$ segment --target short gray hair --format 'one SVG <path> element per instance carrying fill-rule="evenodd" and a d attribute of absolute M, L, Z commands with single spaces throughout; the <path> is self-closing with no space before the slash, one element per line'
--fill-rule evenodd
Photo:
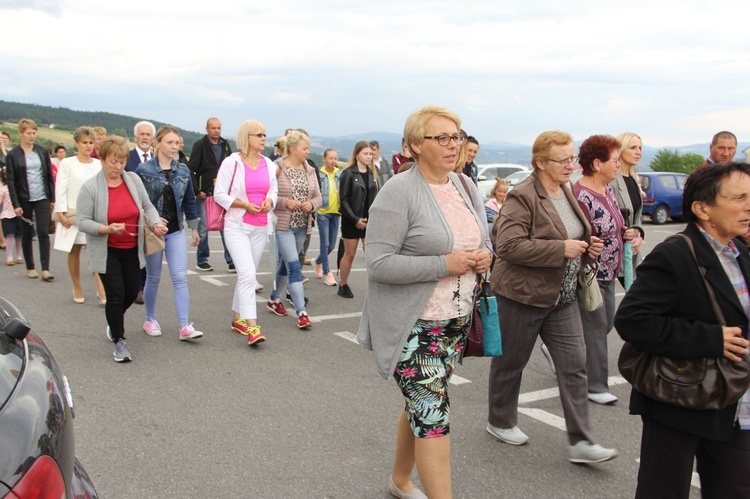
<path fill-rule="evenodd" d="M 134 133 L 133 131 L 134 138 L 138 133 L 138 129 L 143 126 L 148 126 L 150 127 L 152 131 L 152 135 L 156 135 L 156 129 L 154 124 L 148 121 L 140 121 L 134 125 Z"/>

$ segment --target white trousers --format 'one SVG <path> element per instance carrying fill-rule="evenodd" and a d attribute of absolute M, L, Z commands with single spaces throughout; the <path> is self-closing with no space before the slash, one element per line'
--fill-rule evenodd
<path fill-rule="evenodd" d="M 256 274 L 262 254 L 269 239 L 266 226 L 258 227 L 227 219 L 224 228 L 224 241 L 234 263 L 237 274 L 237 280 L 231 309 L 243 319 L 257 319 L 257 311 L 255 290 L 257 281 Z"/>

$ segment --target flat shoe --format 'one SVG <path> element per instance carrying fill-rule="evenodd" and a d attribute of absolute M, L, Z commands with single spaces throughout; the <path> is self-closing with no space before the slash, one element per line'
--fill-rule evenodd
<path fill-rule="evenodd" d="M 8 260 L 6 263 L 7 266 L 14 266 L 15 264 L 16 263 L 12 260 Z"/>
<path fill-rule="evenodd" d="M 32 269 L 27 271 L 27 277 L 30 278 L 35 279 L 39 277 L 39 276 L 36 270 Z"/>
<path fill-rule="evenodd" d="M 409 492 L 404 492 L 397 488 L 392 479 L 392 476 L 389 476 L 388 487 L 388 491 L 390 495 L 399 499 L 427 499 L 427 496 L 420 490 L 416 488 L 408 491 Z"/>
<path fill-rule="evenodd" d="M 48 271 L 44 270 L 46 271 L 42 271 L 42 280 L 46 281 L 50 281 L 54 280 L 55 276 Z"/>

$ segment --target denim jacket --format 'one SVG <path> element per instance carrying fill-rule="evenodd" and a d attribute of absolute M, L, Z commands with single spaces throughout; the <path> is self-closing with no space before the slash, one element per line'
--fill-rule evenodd
<path fill-rule="evenodd" d="M 325 166 L 321 166 L 318 171 L 318 175 L 320 182 L 320 187 L 322 198 L 322 202 L 319 209 L 324 209 L 329 207 L 329 183 L 330 179 L 328 175 L 324 170 Z M 340 178 L 342 170 L 336 167 L 334 171 L 334 180 L 336 193 L 339 191 L 340 183 Z"/>
<path fill-rule="evenodd" d="M 169 181 L 164 176 L 158 162 L 157 156 L 138 166 L 136 173 L 142 180 L 150 199 L 160 214 L 163 212 L 163 196 L 159 196 L 169 182 L 173 190 L 178 214 L 184 213 L 187 220 L 188 228 L 193 229 L 198 227 L 198 220 L 195 194 L 192 186 L 190 169 L 186 166 L 173 159 L 171 163 L 172 172 L 169 177 Z M 180 231 L 183 227 L 182 217 L 178 216 L 178 224 Z"/>

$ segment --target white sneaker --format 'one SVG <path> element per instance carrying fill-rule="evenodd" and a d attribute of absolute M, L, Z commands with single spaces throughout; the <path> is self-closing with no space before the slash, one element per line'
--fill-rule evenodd
<path fill-rule="evenodd" d="M 261 284 L 256 282 L 256 284 L 255 291 L 258 292 L 262 291 L 264 288 L 265 287 Z"/>
<path fill-rule="evenodd" d="M 528 436 L 521 431 L 518 426 L 508 429 L 504 429 L 496 427 L 488 423 L 486 428 L 489 433 L 502 442 L 512 445 L 518 446 L 526 444 L 529 440 Z"/>
<path fill-rule="evenodd" d="M 618 400 L 619 398 L 608 392 L 603 392 L 601 393 L 588 393 L 588 400 L 595 403 L 603 405 L 614 405 Z"/>
<path fill-rule="evenodd" d="M 541 343 L 541 344 L 540 348 L 542 353 L 546 359 L 553 373 L 556 374 L 556 370 L 554 362 L 549 351 L 547 347 L 544 343 Z"/>
<path fill-rule="evenodd" d="M 596 463 L 608 461 L 614 459 L 619 455 L 617 450 L 602 447 L 598 444 L 592 444 L 586 440 L 578 441 L 575 445 L 570 446 L 570 454 L 569 461 L 573 463 Z"/>

